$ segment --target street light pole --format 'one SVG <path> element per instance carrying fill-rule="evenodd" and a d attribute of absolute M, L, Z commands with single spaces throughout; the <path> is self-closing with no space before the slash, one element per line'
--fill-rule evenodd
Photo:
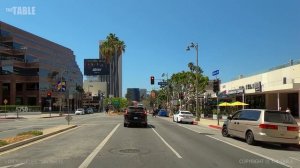
<path fill-rule="evenodd" d="M 196 79 L 196 83 L 195 81 L 196 85 L 196 97 L 195 95 L 196 99 L 196 120 L 199 121 L 200 121 L 200 117 L 198 111 L 198 77 L 197 72 L 199 68 L 198 63 L 198 43 L 193 43 L 193 42 L 187 47 L 187 51 L 191 50 L 189 49 L 191 48 L 195 48 L 196 52 L 196 63 L 197 69 L 195 71 Z"/>
<path fill-rule="evenodd" d="M 60 91 L 62 93 L 63 92 L 62 87 L 63 86 L 62 83 L 63 73 L 68 71 L 66 70 L 62 70 L 60 76 L 61 74 L 60 79 L 60 86 L 61 84 Z M 59 115 L 62 116 L 62 108 L 63 98 L 63 94 L 61 94 L 61 98 L 60 107 L 60 111 Z"/>

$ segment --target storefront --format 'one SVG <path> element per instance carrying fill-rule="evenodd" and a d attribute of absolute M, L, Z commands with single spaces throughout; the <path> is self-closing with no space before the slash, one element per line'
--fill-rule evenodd
<path fill-rule="evenodd" d="M 298 62 L 293 62 L 293 64 L 283 65 L 260 74 L 245 77 L 241 77 L 238 79 L 228 82 L 220 84 L 220 91 L 226 93 L 230 97 L 232 101 L 240 101 L 249 104 L 247 107 L 252 109 L 257 108 L 263 109 L 280 110 L 284 111 L 288 108 L 290 109 L 291 113 L 294 117 L 299 117 L 300 101 L 300 61 L 296 61 Z"/>

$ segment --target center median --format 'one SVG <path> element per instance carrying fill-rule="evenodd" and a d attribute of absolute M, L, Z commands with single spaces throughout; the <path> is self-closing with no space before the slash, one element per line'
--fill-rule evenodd
<path fill-rule="evenodd" d="M 1 147 L 0 148 L 0 153 L 19 147 L 44 138 L 60 133 L 73 128 L 77 127 L 77 125 L 60 125 L 55 127 L 49 128 L 42 130 L 43 134 L 41 135 L 36 136 L 32 137 L 28 136 L 28 138 L 13 142 L 10 143 Z M 17 137 L 18 136 L 9 138 L 10 139 L 19 139 L 15 137 Z"/>

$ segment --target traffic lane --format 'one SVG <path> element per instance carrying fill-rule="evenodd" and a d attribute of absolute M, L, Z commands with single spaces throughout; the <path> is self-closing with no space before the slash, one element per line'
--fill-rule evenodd
<path fill-rule="evenodd" d="M 198 133 L 200 132 L 203 133 L 213 133 L 210 136 L 213 138 L 219 139 L 223 143 L 227 143 L 241 149 L 261 155 L 281 162 L 291 166 L 293 167 L 297 167 L 300 163 L 300 149 L 292 147 L 288 148 L 283 148 L 279 145 L 277 144 L 263 143 L 259 143 L 255 146 L 249 145 L 246 143 L 244 139 L 227 137 L 223 137 L 221 133 L 221 130 L 217 129 L 209 128 L 202 126 L 195 126 L 183 124 L 179 124 L 177 125 L 194 131 Z"/>
<path fill-rule="evenodd" d="M 185 128 L 181 127 L 176 124 L 171 122 L 167 122 L 164 120 L 158 119 L 154 124 L 156 131 L 164 137 L 175 149 L 183 157 L 182 159 L 185 163 L 187 167 L 199 167 L 199 165 L 206 167 L 265 167 L 286 167 L 281 165 L 267 159 L 242 150 L 238 148 L 234 147 L 216 140 L 208 136 L 215 134 L 213 133 L 196 133 Z"/>
<path fill-rule="evenodd" d="M 20 167 L 32 168 L 37 167 L 78 167 L 83 161 L 98 144 L 106 137 L 110 130 L 114 128 L 117 123 L 112 124 L 85 125 L 84 125 L 56 136 L 50 138 L 23 148 L 1 155 L 0 160 L 0 166 L 5 166 L 9 165 L 22 164 Z"/>
<path fill-rule="evenodd" d="M 103 148 L 103 149 L 99 151 L 88 167 L 92 168 L 97 167 L 120 167 L 124 168 L 141 167 L 145 168 L 162 167 L 187 167 L 180 162 L 180 158 L 177 157 L 166 145 L 155 133 L 150 125 L 148 128 L 138 127 L 129 127 L 129 128 L 121 126 L 116 131 Z"/>

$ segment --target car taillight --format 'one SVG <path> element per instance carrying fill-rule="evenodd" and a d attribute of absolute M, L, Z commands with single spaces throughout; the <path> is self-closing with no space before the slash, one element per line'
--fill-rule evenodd
<path fill-rule="evenodd" d="M 144 111 L 144 114 L 147 115 L 147 111 Z"/>
<path fill-rule="evenodd" d="M 267 124 L 261 124 L 260 123 L 259 128 L 266 129 L 278 129 L 278 126 L 277 125 Z"/>
<path fill-rule="evenodd" d="M 299 127 L 292 126 L 288 126 L 287 129 L 289 131 L 297 131 L 298 132 L 299 131 Z"/>

